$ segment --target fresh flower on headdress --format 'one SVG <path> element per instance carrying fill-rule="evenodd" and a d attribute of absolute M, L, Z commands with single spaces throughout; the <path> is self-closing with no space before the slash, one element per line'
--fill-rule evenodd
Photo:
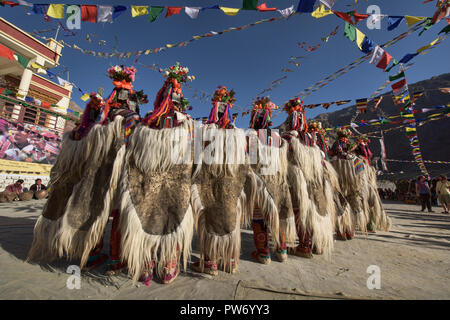
<path fill-rule="evenodd" d="M 117 81 L 122 82 L 120 81 L 130 82 L 128 83 L 135 81 L 135 74 L 137 71 L 135 67 L 124 67 L 123 65 L 119 66 L 117 65 L 112 67 L 107 70 L 109 78 L 113 80 L 113 81 Z"/>
<path fill-rule="evenodd" d="M 164 78 L 169 79 L 175 79 L 180 83 L 191 81 L 195 80 L 195 76 L 188 76 L 189 69 L 187 67 L 183 67 L 177 62 L 175 66 L 172 66 L 166 69 L 160 69 L 160 71 L 164 77 Z"/>
<path fill-rule="evenodd" d="M 230 91 L 229 92 L 225 86 L 218 86 L 218 90 L 217 88 L 212 99 L 212 101 L 213 103 L 218 102 L 222 102 L 232 104 L 236 101 L 236 98 L 234 97 L 235 93 L 233 89 Z"/>
<path fill-rule="evenodd" d="M 338 138 L 348 138 L 352 136 L 352 132 L 348 129 L 344 128 L 339 128 L 336 133 L 337 133 Z"/>
<path fill-rule="evenodd" d="M 304 108 L 303 101 L 298 98 L 298 97 L 290 100 L 284 105 L 283 110 L 287 112 L 289 115 L 293 113 L 295 111 L 300 112 L 304 112 Z"/>
<path fill-rule="evenodd" d="M 370 139 L 367 136 L 363 135 L 361 136 L 360 136 L 358 140 L 358 144 L 363 143 L 367 144 L 370 143 Z"/>
<path fill-rule="evenodd" d="M 280 108 L 276 105 L 271 101 L 270 101 L 269 97 L 257 97 L 255 101 L 254 99 L 253 106 L 253 110 L 262 109 L 266 109 L 270 111 L 270 116 L 271 114 L 271 110 Z"/>

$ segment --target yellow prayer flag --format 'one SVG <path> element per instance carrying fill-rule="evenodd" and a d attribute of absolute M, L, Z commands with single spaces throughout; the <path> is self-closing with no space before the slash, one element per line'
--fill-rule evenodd
<path fill-rule="evenodd" d="M 220 7 L 221 10 L 226 14 L 231 16 L 235 16 L 240 10 L 239 8 L 232 8 L 224 7 Z"/>
<path fill-rule="evenodd" d="M 404 114 L 403 117 L 406 118 L 414 118 L 414 115 L 412 114 Z"/>
<path fill-rule="evenodd" d="M 131 6 L 132 16 L 133 18 L 138 16 L 147 15 L 149 14 L 148 7 L 149 6 Z"/>
<path fill-rule="evenodd" d="M 321 4 L 315 11 L 310 14 L 317 19 L 324 17 L 328 15 L 332 14 L 334 13 L 330 10 L 326 10 L 326 9 L 324 5 L 325 4 Z"/>
<path fill-rule="evenodd" d="M 410 128 L 406 127 L 406 132 L 415 132 L 416 130 L 416 128 Z"/>
<path fill-rule="evenodd" d="M 420 48 L 420 49 L 417 50 L 417 53 L 420 53 L 433 46 L 440 38 L 438 38 L 436 39 L 428 45 Z"/>
<path fill-rule="evenodd" d="M 47 13 L 47 15 L 54 18 L 59 19 L 63 19 L 64 17 L 64 4 L 50 4 Z"/>
<path fill-rule="evenodd" d="M 90 97 L 90 95 L 86 93 L 80 98 L 80 99 L 84 101 L 87 101 Z"/>
<path fill-rule="evenodd" d="M 405 19 L 408 26 L 409 27 L 410 27 L 421 21 L 425 20 L 426 18 L 427 17 L 423 17 L 409 16 L 405 15 Z"/>
<path fill-rule="evenodd" d="M 192 36 L 194 37 L 192 38 L 197 40 L 203 38 L 200 36 Z"/>
<path fill-rule="evenodd" d="M 365 37 L 365 34 L 360 31 L 358 30 L 360 29 L 355 28 L 356 30 L 356 42 L 360 50 L 362 50 L 362 44 Z"/>

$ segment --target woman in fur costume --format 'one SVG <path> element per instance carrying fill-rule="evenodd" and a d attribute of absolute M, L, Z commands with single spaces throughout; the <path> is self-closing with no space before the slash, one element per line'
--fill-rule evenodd
<path fill-rule="evenodd" d="M 336 140 L 329 151 L 329 156 L 332 157 L 336 157 L 339 159 L 344 159 L 348 157 L 349 153 L 354 151 L 356 147 L 356 145 L 350 141 L 352 134 L 350 130 L 344 128 L 340 128 L 336 131 L 337 136 Z"/>
<path fill-rule="evenodd" d="M 273 132 L 268 128 L 271 124 L 271 111 L 279 108 L 267 98 L 256 98 L 252 112 L 251 125 L 256 131 L 249 131 L 249 149 L 258 150 L 257 161 L 251 161 L 257 184 L 256 196 L 252 199 L 253 215 L 251 223 L 256 251 L 252 252 L 252 257 L 257 261 L 263 264 L 269 264 L 271 260 L 269 241 L 269 235 L 271 233 L 277 259 L 284 263 L 287 259 L 287 243 L 294 246 L 295 240 L 295 224 L 292 203 L 287 182 L 287 142 L 283 141 L 277 132 Z"/>
<path fill-rule="evenodd" d="M 325 160 L 329 160 L 328 154 L 329 150 L 329 148 L 327 144 L 327 139 L 325 134 L 325 130 L 322 127 L 322 126 L 321 122 L 313 121 L 308 127 L 308 133 L 310 134 L 311 138 L 311 144 L 314 145 L 318 146 L 320 150 L 324 153 Z"/>
<path fill-rule="evenodd" d="M 367 136 L 363 135 L 361 136 L 360 136 L 357 142 L 357 145 L 354 151 L 357 156 L 362 157 L 369 166 L 373 155 L 368 145 L 370 141 Z"/>
<path fill-rule="evenodd" d="M 283 134 L 283 138 L 289 142 L 288 165 L 288 181 L 293 205 L 299 243 L 293 253 L 299 257 L 313 258 L 313 253 L 330 255 L 333 245 L 333 238 L 336 210 L 333 189 L 329 178 L 330 173 L 324 160 L 325 154 L 316 146 L 310 146 L 312 141 L 311 137 L 307 132 L 307 126 L 302 101 L 298 98 L 290 100 L 283 108 L 288 114 L 289 131 Z"/>
<path fill-rule="evenodd" d="M 170 283 L 176 279 L 180 271 L 180 260 L 185 269 L 189 258 L 193 233 L 193 212 L 190 204 L 192 167 L 191 144 L 193 133 L 193 121 L 175 101 L 180 95 L 174 83 L 179 83 L 192 78 L 187 76 L 187 69 L 178 64 L 164 71 L 166 80 L 162 89 L 158 92 L 154 105 L 155 109 L 136 128 L 132 135 L 127 149 L 118 198 L 121 213 L 120 230 L 123 236 L 121 243 L 122 247 L 122 259 L 127 261 L 129 270 L 134 281 L 139 280 L 149 286 L 155 272 L 164 284 Z"/>

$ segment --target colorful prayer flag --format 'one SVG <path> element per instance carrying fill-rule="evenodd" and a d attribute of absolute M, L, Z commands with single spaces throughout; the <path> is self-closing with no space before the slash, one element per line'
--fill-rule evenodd
<path fill-rule="evenodd" d="M 183 7 L 167 7 L 167 10 L 165 18 L 167 18 L 172 15 L 176 15 L 179 14 L 182 8 Z"/>
<path fill-rule="evenodd" d="M 131 11 L 133 19 L 135 17 L 149 14 L 148 7 L 149 6 L 131 6 Z"/>
<path fill-rule="evenodd" d="M 258 0 L 243 0 L 242 9 L 243 10 L 257 10 L 257 8 Z"/>
<path fill-rule="evenodd" d="M 114 8 L 111 6 L 109 6 L 99 5 L 97 9 L 97 22 L 107 22 L 112 23 L 113 21 L 113 14 Z"/>
<path fill-rule="evenodd" d="M 97 6 L 95 5 L 81 5 L 81 20 L 84 21 L 95 23 L 97 23 Z"/>
<path fill-rule="evenodd" d="M 164 7 L 160 6 L 152 6 L 150 7 L 149 16 L 149 22 L 151 22 L 155 21 L 160 14 L 161 14 L 164 9 Z"/>
<path fill-rule="evenodd" d="M 300 12 L 311 13 L 314 11 L 313 8 L 316 0 L 300 0 L 298 5 L 297 12 Z"/>
<path fill-rule="evenodd" d="M 238 8 L 221 7 L 220 8 L 225 14 L 230 16 L 234 16 L 238 13 L 240 9 Z"/>
<path fill-rule="evenodd" d="M 317 19 L 324 17 L 328 15 L 332 14 L 334 13 L 330 10 L 328 10 L 326 9 L 324 4 L 321 4 L 315 11 L 311 13 L 311 16 L 315 17 Z"/>
<path fill-rule="evenodd" d="M 64 4 L 50 4 L 48 9 L 47 11 L 47 15 L 54 18 L 59 19 L 63 19 L 64 17 Z"/>

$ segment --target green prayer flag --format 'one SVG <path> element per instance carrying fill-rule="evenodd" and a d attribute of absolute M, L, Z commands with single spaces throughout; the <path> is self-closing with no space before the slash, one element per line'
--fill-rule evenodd
<path fill-rule="evenodd" d="M 419 34 L 420 37 L 423 33 L 424 32 L 431 28 L 434 24 L 432 22 L 432 18 L 427 18 L 426 22 L 427 22 L 424 28 Z"/>
<path fill-rule="evenodd" d="M 386 68 L 385 72 L 390 72 L 390 70 L 394 67 L 399 64 L 399 61 L 394 58 L 393 60 L 393 64 L 387 69 Z"/>
<path fill-rule="evenodd" d="M 346 22 L 345 26 L 344 35 L 346 37 L 353 42 L 355 42 L 356 38 L 356 28 L 352 25 L 350 23 Z"/>
<path fill-rule="evenodd" d="M 149 22 L 152 22 L 156 20 L 157 18 L 161 13 L 164 9 L 164 7 L 160 6 L 150 6 L 149 15 Z"/>
<path fill-rule="evenodd" d="M 17 55 L 18 61 L 25 69 L 28 65 L 29 61 L 30 60 L 26 58 L 17 53 L 14 53 Z"/>
<path fill-rule="evenodd" d="M 257 10 L 257 8 L 258 0 L 243 0 L 242 9 L 243 10 Z"/>
<path fill-rule="evenodd" d="M 449 24 L 441 30 L 438 34 L 444 33 L 448 34 L 446 33 L 450 32 L 450 24 Z"/>
<path fill-rule="evenodd" d="M 389 76 L 389 79 L 391 82 L 397 80 L 401 78 L 404 78 L 405 76 L 404 72 L 403 71 L 393 76 Z"/>

